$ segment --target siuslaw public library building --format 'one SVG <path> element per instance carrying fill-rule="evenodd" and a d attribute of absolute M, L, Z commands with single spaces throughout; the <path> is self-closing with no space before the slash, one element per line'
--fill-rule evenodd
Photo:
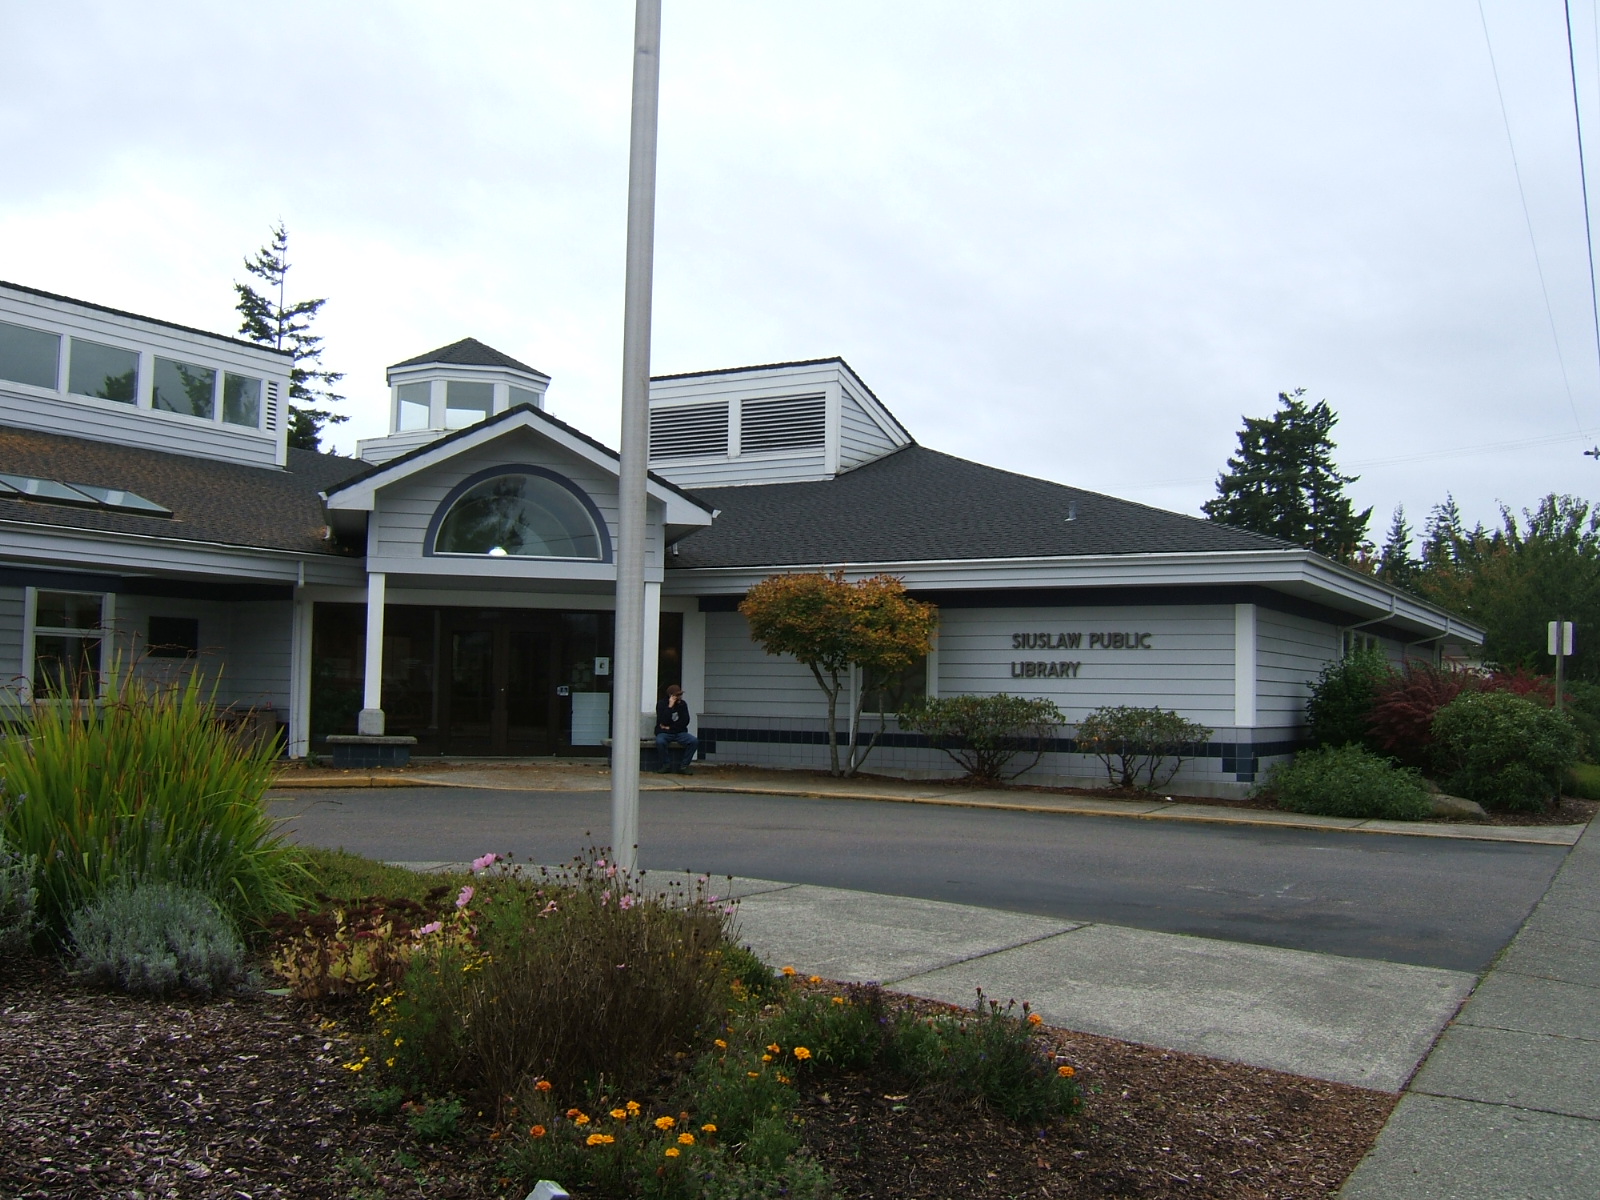
<path fill-rule="evenodd" d="M 287 448 L 289 356 L 266 347 L 0 282 L 0 682 L 23 704 L 94 685 L 112 663 L 157 679 L 204 671 L 221 704 L 280 723 L 290 756 L 322 751 L 331 735 L 415 737 L 415 756 L 601 756 L 609 736 L 618 453 L 544 410 L 549 375 L 470 338 L 389 367 L 389 434 L 360 442 L 353 458 Z M 1102 704 L 1161 705 L 1215 731 L 1182 778 L 1191 791 L 1237 792 L 1301 743 L 1308 684 L 1354 643 L 1380 645 L 1394 660 L 1470 658 L 1483 632 L 1452 614 L 1286 542 L 996 468 L 923 447 L 842 358 L 659 376 L 651 386 L 645 695 L 628 699 L 647 709 L 671 682 L 684 686 L 709 760 L 779 766 L 825 766 L 824 699 L 806 667 L 754 645 L 736 607 L 749 587 L 775 572 L 843 569 L 851 579 L 888 571 L 942 614 L 935 650 L 901 682 L 904 694 L 1012 693 L 1052 698 L 1072 721 Z M 890 718 L 868 769 L 930 776 L 955 772 L 950 760 Z M 1069 722 L 1032 774 L 1038 781 L 1091 779 L 1098 765 L 1076 751 Z"/>

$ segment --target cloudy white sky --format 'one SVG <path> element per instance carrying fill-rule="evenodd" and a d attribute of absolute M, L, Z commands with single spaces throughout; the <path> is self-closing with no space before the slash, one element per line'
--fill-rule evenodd
<path fill-rule="evenodd" d="M 1267 415 L 1279 390 L 1302 387 L 1340 412 L 1339 453 L 1380 536 L 1395 503 L 1420 520 L 1449 491 L 1475 519 L 1554 491 L 1600 494 L 1600 463 L 1579 453 L 1600 440 L 1600 393 L 1561 0 L 1482 0 L 1454 0 L 1171 3 L 665 0 L 654 371 L 658 373 L 843 354 L 923 444 L 997 465 L 1192 513 L 1208 497 L 1244 414 Z M 0 0 L 0 278 L 225 333 L 236 328 L 231 283 L 279 217 L 292 233 L 291 297 L 329 296 L 319 327 L 348 396 L 336 446 L 384 431 L 386 365 L 470 334 L 551 373 L 550 410 L 614 444 L 617 426 L 632 4 L 622 1 L 251 5 Z M 1581 102 L 1600 158 L 1599 44 L 1592 0 L 1573 0 Z M 1492 45 L 1509 119 L 1510 145 L 1490 63 Z"/>

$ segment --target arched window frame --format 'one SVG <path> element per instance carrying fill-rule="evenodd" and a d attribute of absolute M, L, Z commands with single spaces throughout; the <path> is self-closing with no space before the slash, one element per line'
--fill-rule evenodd
<path fill-rule="evenodd" d="M 423 556 L 475 560 L 489 558 L 485 555 L 436 550 L 436 541 L 441 527 L 456 503 L 477 486 L 489 480 L 506 475 L 526 475 L 539 477 L 559 485 L 577 499 L 589 515 L 597 533 L 601 555 L 600 559 L 538 556 L 509 556 L 501 561 L 535 561 L 548 562 L 613 563 L 612 544 L 607 523 L 591 497 L 570 479 L 548 468 L 531 464 L 505 464 L 484 469 L 469 476 L 454 487 L 439 504 L 430 520 L 423 546 Z"/>

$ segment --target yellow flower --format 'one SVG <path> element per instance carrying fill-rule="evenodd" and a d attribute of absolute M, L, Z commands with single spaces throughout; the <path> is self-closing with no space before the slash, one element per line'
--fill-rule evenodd
<path fill-rule="evenodd" d="M 398 1048 L 399 1046 L 403 1045 L 404 1041 L 404 1037 L 396 1037 L 393 1041 L 393 1045 Z"/>
<path fill-rule="evenodd" d="M 385 1065 L 392 1069 L 395 1065 L 397 1061 L 395 1057 L 391 1056 L 385 1059 Z"/>
<path fill-rule="evenodd" d="M 811 984 L 816 984 L 822 982 L 822 977 L 818 975 L 812 975 L 808 977 L 807 982 Z"/>
<path fill-rule="evenodd" d="M 530 1136 L 536 1139 L 545 1137 L 547 1133 L 546 1128 L 541 1124 L 535 1124 L 529 1130 Z"/>
<path fill-rule="evenodd" d="M 764 1063 L 769 1063 L 773 1061 L 773 1056 L 770 1054 L 764 1054 L 760 1060 Z"/>
<path fill-rule="evenodd" d="M 770 1053 L 775 1054 L 781 1053 L 781 1049 L 780 1045 L 776 1043 L 771 1043 L 766 1048 Z"/>
<path fill-rule="evenodd" d="M 803 1061 L 811 1058 L 812 1054 L 810 1050 L 803 1046 L 796 1046 L 793 1052 L 796 1059 Z"/>
<path fill-rule="evenodd" d="M 675 1147 L 668 1147 L 664 1153 L 667 1158 L 676 1158 L 682 1153 Z"/>
<path fill-rule="evenodd" d="M 620 1120 L 625 1120 L 629 1114 L 625 1108 L 617 1108 L 610 1111 L 610 1115 L 613 1119 Z"/>
<path fill-rule="evenodd" d="M 798 973 L 792 965 L 787 965 L 781 968 L 781 974 L 787 977 L 793 977 Z"/>
<path fill-rule="evenodd" d="M 626 1103 L 625 1107 L 628 1114 L 633 1115 L 637 1115 L 641 1112 L 641 1107 L 638 1102 L 631 1100 Z"/>
<path fill-rule="evenodd" d="M 1042 1023 L 1043 1019 L 1041 1015 L 1035 1012 L 1030 1014 L 1027 1019 L 1029 1024 L 1036 1026 Z"/>
<path fill-rule="evenodd" d="M 750 1071 L 746 1073 L 748 1077 L 753 1079 L 758 1078 L 760 1073 L 756 1071 Z"/>
<path fill-rule="evenodd" d="M 684 1132 L 679 1135 L 677 1139 L 678 1143 L 682 1145 L 691 1145 L 695 1144 L 695 1138 L 693 1134 L 688 1132 Z"/>
<path fill-rule="evenodd" d="M 615 1139 L 612 1135 L 598 1133 L 594 1133 L 589 1135 L 585 1143 L 590 1146 L 604 1145 L 613 1143 Z"/>
<path fill-rule="evenodd" d="M 834 996 L 832 999 L 832 1003 L 836 1005 L 845 1005 L 845 998 L 838 996 Z"/>
<path fill-rule="evenodd" d="M 701 1126 L 702 1132 L 711 1133 L 715 1133 L 717 1130 L 716 1124 L 708 1123 Z"/>
<path fill-rule="evenodd" d="M 720 1049 L 726 1050 L 728 1047 L 728 1043 L 722 1039 L 715 1039 L 714 1044 Z"/>
<path fill-rule="evenodd" d="M 1065 1078 L 1069 1078 L 1075 1076 L 1075 1069 L 1069 1065 L 1063 1065 L 1058 1067 L 1058 1076 Z"/>
<path fill-rule="evenodd" d="M 586 1114 L 580 1113 L 574 1120 L 575 1124 L 581 1127 L 590 1124 L 590 1119 Z"/>
<path fill-rule="evenodd" d="M 783 1084 L 787 1084 L 791 1082 L 789 1077 L 781 1073 L 776 1073 L 777 1081 Z"/>
<path fill-rule="evenodd" d="M 672 1129 L 676 1123 L 673 1118 L 667 1116 L 663 1116 L 655 1119 L 654 1124 L 657 1129 L 664 1131 Z"/>

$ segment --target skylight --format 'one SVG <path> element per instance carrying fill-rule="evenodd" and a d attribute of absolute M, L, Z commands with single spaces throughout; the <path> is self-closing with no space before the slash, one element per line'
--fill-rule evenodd
<path fill-rule="evenodd" d="M 170 519 L 172 511 L 131 491 L 84 484 L 73 484 L 27 476 L 0 473 L 0 499 L 21 500 L 25 499 L 48 504 L 123 512 Z"/>

